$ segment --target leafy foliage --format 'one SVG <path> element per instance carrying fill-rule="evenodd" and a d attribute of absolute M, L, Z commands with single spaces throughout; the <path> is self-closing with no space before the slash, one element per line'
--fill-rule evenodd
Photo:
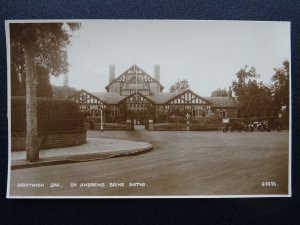
<path fill-rule="evenodd" d="M 215 90 L 211 93 L 211 97 L 226 97 L 228 96 L 228 92 L 225 88 L 223 89 L 219 88 Z"/>
<path fill-rule="evenodd" d="M 189 82 L 185 79 L 182 80 L 178 79 L 179 80 L 175 82 L 169 89 L 170 92 L 172 93 L 177 92 L 181 92 L 188 89 L 190 87 Z"/>
<path fill-rule="evenodd" d="M 52 86 L 53 94 L 53 98 L 61 99 L 65 99 L 77 93 L 79 91 L 75 88 L 66 86 Z"/>
<path fill-rule="evenodd" d="M 271 89 L 262 83 L 256 80 L 261 76 L 256 73 L 255 67 L 251 67 L 250 69 L 246 66 L 239 70 L 236 75 L 238 80 L 232 82 L 232 89 L 235 93 L 238 103 L 238 108 L 241 117 L 256 117 L 265 116 L 272 112 L 272 94 Z"/>
<path fill-rule="evenodd" d="M 34 51 L 32 60 L 35 66 L 38 82 L 38 91 L 37 95 L 41 97 L 52 97 L 49 79 L 49 75 L 57 76 L 65 73 L 68 71 L 67 52 L 66 47 L 69 43 L 70 34 L 66 31 L 65 24 L 61 23 L 10 23 L 10 30 L 11 64 L 11 88 L 13 96 L 25 96 L 25 88 L 26 70 L 24 54 L 25 49 L 30 47 Z M 68 23 L 70 30 L 75 30 L 80 28 L 80 24 L 76 23 Z"/>
<path fill-rule="evenodd" d="M 272 88 L 273 93 L 274 97 L 274 105 L 276 106 L 277 110 L 281 110 L 281 107 L 285 107 L 285 109 L 288 113 L 289 109 L 289 60 L 288 62 L 287 60 L 283 62 L 283 67 L 274 69 L 275 73 L 272 78 L 273 83 Z"/>
<path fill-rule="evenodd" d="M 44 67 L 38 66 L 37 69 L 38 82 L 37 87 L 37 97 L 43 97 L 52 98 L 53 94 L 52 91 L 52 87 L 50 83 L 50 80 L 49 73 L 48 69 Z"/>

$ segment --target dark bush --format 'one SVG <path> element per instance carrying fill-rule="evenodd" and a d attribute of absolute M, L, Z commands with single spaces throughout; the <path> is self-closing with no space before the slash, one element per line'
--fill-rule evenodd
<path fill-rule="evenodd" d="M 43 98 L 38 98 L 37 103 L 37 112 L 38 116 L 37 120 L 38 126 L 38 132 L 56 131 L 65 130 L 69 130 L 84 129 L 83 118 L 80 112 L 77 104 L 70 100 L 66 100 Z M 25 97 L 11 97 L 11 128 L 12 132 L 26 132 L 26 101 Z"/>
<path fill-rule="evenodd" d="M 183 123 L 162 123 L 158 124 L 154 124 L 154 130 L 157 131 L 186 131 L 187 129 L 187 125 Z M 190 124 L 189 129 L 191 131 L 216 131 L 220 130 L 220 126 L 219 126 L 215 124 Z"/>
<path fill-rule="evenodd" d="M 169 122 L 172 123 L 185 123 L 186 122 L 186 118 L 182 116 L 178 116 L 172 115 L 171 117 L 170 115 Z"/>
<path fill-rule="evenodd" d="M 215 115 L 211 115 L 204 117 L 191 117 L 191 122 L 197 124 L 218 124 L 222 123 L 222 118 L 224 118 L 218 115 L 214 114 Z"/>

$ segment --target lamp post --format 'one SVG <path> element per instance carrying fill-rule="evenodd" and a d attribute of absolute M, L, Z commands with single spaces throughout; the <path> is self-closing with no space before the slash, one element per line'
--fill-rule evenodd
<path fill-rule="evenodd" d="M 190 117 L 189 113 L 186 114 L 187 122 L 187 131 L 189 131 L 189 127 L 190 123 L 189 119 Z"/>
<path fill-rule="evenodd" d="M 102 133 L 103 131 L 103 103 L 102 102 L 103 98 L 99 99 L 101 100 L 100 111 L 100 129 Z"/>
<path fill-rule="evenodd" d="M 100 111 L 101 115 L 100 128 L 101 132 L 103 132 L 103 114 L 102 107 L 101 105 Z"/>

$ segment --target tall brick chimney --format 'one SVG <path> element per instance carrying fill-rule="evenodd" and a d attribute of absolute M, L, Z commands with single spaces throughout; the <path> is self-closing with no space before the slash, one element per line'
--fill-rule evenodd
<path fill-rule="evenodd" d="M 65 72 L 64 77 L 63 86 L 69 86 L 69 80 L 67 72 L 66 74 Z"/>
<path fill-rule="evenodd" d="M 114 64 L 110 64 L 109 67 L 109 83 L 113 81 L 115 78 L 115 65 Z"/>
<path fill-rule="evenodd" d="M 159 83 L 160 81 L 160 65 L 159 64 L 155 64 L 154 67 L 154 77 Z"/>
<path fill-rule="evenodd" d="M 228 97 L 232 98 L 232 91 L 231 86 L 229 86 L 228 93 Z"/>

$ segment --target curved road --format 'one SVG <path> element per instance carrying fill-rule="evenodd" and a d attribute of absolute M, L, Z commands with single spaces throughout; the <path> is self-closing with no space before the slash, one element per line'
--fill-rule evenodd
<path fill-rule="evenodd" d="M 289 151 L 288 147 L 289 135 L 287 131 L 258 132 L 248 133 L 244 132 L 238 133 L 207 132 L 161 131 L 145 131 L 142 126 L 136 126 L 136 130 L 131 132 L 121 131 L 88 131 L 88 136 L 106 138 L 143 141 L 155 145 L 154 151 L 141 155 L 80 163 L 15 170 L 11 171 L 11 196 L 175 196 L 220 195 L 251 195 L 288 194 L 288 161 Z"/>

